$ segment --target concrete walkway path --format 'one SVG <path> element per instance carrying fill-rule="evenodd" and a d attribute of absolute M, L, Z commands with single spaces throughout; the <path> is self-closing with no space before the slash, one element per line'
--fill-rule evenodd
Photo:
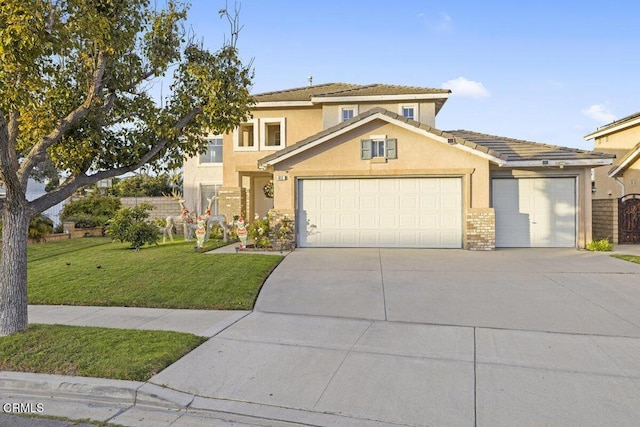
<path fill-rule="evenodd" d="M 635 426 L 640 424 L 640 266 L 612 258 L 608 254 L 559 249 L 542 250 L 522 249 L 479 253 L 466 251 L 361 249 L 298 249 L 287 256 L 266 281 L 253 313 L 228 313 L 226 320 L 214 316 L 196 328 L 207 335 L 216 331 L 207 342 L 145 383 L 0 373 L 0 398 L 7 402 L 20 396 L 59 397 L 46 402 L 48 411 L 71 414 L 127 425 L 144 426 L 226 425 L 473 426 L 545 425 L 550 426 Z M 64 314 L 65 308 L 59 308 L 58 317 L 79 324 L 110 318 L 106 312 Z M 153 325 L 178 313 L 140 315 L 138 327 Z M 126 324 L 127 315 L 138 316 L 134 310 L 119 312 L 116 324 Z M 84 403 L 79 401 L 84 392 L 90 396 Z"/>

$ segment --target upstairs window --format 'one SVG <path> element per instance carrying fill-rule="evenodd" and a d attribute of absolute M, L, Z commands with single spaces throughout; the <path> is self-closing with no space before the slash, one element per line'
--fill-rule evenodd
<path fill-rule="evenodd" d="M 260 144 L 262 150 L 276 150 L 284 147 L 286 142 L 285 139 L 286 134 L 285 123 L 285 118 L 265 118 L 260 120 L 261 124 Z"/>
<path fill-rule="evenodd" d="M 240 124 L 236 129 L 234 133 L 234 149 L 237 151 L 257 151 L 258 147 L 257 142 L 257 137 L 258 133 L 257 126 L 257 122 L 255 119 L 251 119 L 249 122 Z"/>
<path fill-rule="evenodd" d="M 340 108 L 340 122 L 343 122 L 348 120 L 351 119 L 358 114 L 358 111 L 357 106 L 343 106 L 341 107 Z"/>
<path fill-rule="evenodd" d="M 366 160 L 370 160 L 375 158 L 386 159 L 397 159 L 397 139 L 391 139 L 384 137 L 373 137 L 370 139 L 365 139 L 361 140 L 361 159 Z"/>
<path fill-rule="evenodd" d="M 217 136 L 212 138 L 207 138 L 207 151 L 200 155 L 200 164 L 218 164 L 222 163 L 223 157 L 223 140 L 221 136 Z"/>
<path fill-rule="evenodd" d="M 413 120 L 414 118 L 414 108 L 412 107 L 403 107 L 402 109 L 402 113 L 403 117 L 408 118 Z"/>

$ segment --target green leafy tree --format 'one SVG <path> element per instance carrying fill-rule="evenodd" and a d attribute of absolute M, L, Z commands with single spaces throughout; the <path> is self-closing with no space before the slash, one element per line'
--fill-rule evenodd
<path fill-rule="evenodd" d="M 0 214 L 4 225 L 0 266 L 0 335 L 9 335 L 27 328 L 27 280 L 26 257 L 28 225 L 34 216 L 69 197 L 80 187 L 137 170 L 142 167 L 174 169 L 186 157 L 206 151 L 206 144 L 200 136 L 207 130 L 217 134 L 229 132 L 240 122 L 247 120 L 252 101 L 249 92 L 253 72 L 250 64 L 241 62 L 236 46 L 239 30 L 238 11 L 219 11 L 231 23 L 231 34 L 218 51 L 211 52 L 185 35 L 182 25 L 187 15 L 188 7 L 176 0 L 168 0 L 162 10 L 149 0 L 0 0 L 0 178 L 6 189 L 6 198 L 0 200 Z M 25 196 L 28 176 L 47 159 L 67 178 L 60 185 L 37 199 L 28 202 Z M 171 92 L 158 103 L 149 91 L 152 83 L 173 70 Z"/>
<path fill-rule="evenodd" d="M 171 177 L 167 174 L 162 174 L 154 176 L 146 174 L 140 174 L 133 176 L 124 178 L 114 183 L 111 191 L 114 196 L 123 197 L 140 197 L 144 196 L 157 197 L 170 194 L 176 189 L 172 184 Z"/>
<path fill-rule="evenodd" d="M 120 208 L 111 219 L 107 221 L 106 232 L 113 240 L 130 243 L 132 248 L 138 250 L 146 244 L 158 244 L 160 234 L 157 226 L 152 222 L 148 221 L 149 212 L 154 207 L 148 203 L 141 203 L 140 205 L 129 208 Z"/>
<path fill-rule="evenodd" d="M 59 215 L 61 221 L 75 221 L 77 228 L 102 226 L 120 209 L 121 205 L 120 199 L 109 196 L 90 196 L 68 202 L 64 205 Z"/>

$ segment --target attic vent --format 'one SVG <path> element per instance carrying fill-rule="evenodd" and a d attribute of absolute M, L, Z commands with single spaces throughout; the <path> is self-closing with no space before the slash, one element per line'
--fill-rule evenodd
<path fill-rule="evenodd" d="M 454 145 L 456 144 L 455 138 L 448 138 L 447 142 L 449 143 L 447 144 Z"/>

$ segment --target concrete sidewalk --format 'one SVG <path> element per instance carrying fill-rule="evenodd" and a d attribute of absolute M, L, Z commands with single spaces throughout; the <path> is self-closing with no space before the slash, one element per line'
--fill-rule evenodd
<path fill-rule="evenodd" d="M 495 426 L 532 425 L 565 426 L 640 425 L 640 266 L 612 258 L 607 254 L 568 250 L 500 250 L 486 254 L 463 251 L 359 249 L 298 249 L 285 258 L 265 283 L 254 312 L 215 314 L 194 329 L 211 339 L 145 383 L 7 373 L 0 374 L 0 398 L 46 402 L 47 413 L 139 426 L 236 425 L 343 425 L 366 426 L 398 425 Z M 76 324 L 99 322 L 155 327 L 181 313 L 121 309 L 110 316 L 100 309 L 89 314 L 55 306 L 41 321 L 57 318 Z M 167 321 L 165 328 L 178 327 Z"/>
<path fill-rule="evenodd" d="M 240 319 L 250 313 L 250 311 L 212 310 L 193 310 L 123 307 L 64 306 L 48 305 L 30 305 L 28 309 L 29 323 L 37 323 L 105 327 L 131 329 L 162 330 L 184 332 L 204 337 L 212 337 Z"/>

